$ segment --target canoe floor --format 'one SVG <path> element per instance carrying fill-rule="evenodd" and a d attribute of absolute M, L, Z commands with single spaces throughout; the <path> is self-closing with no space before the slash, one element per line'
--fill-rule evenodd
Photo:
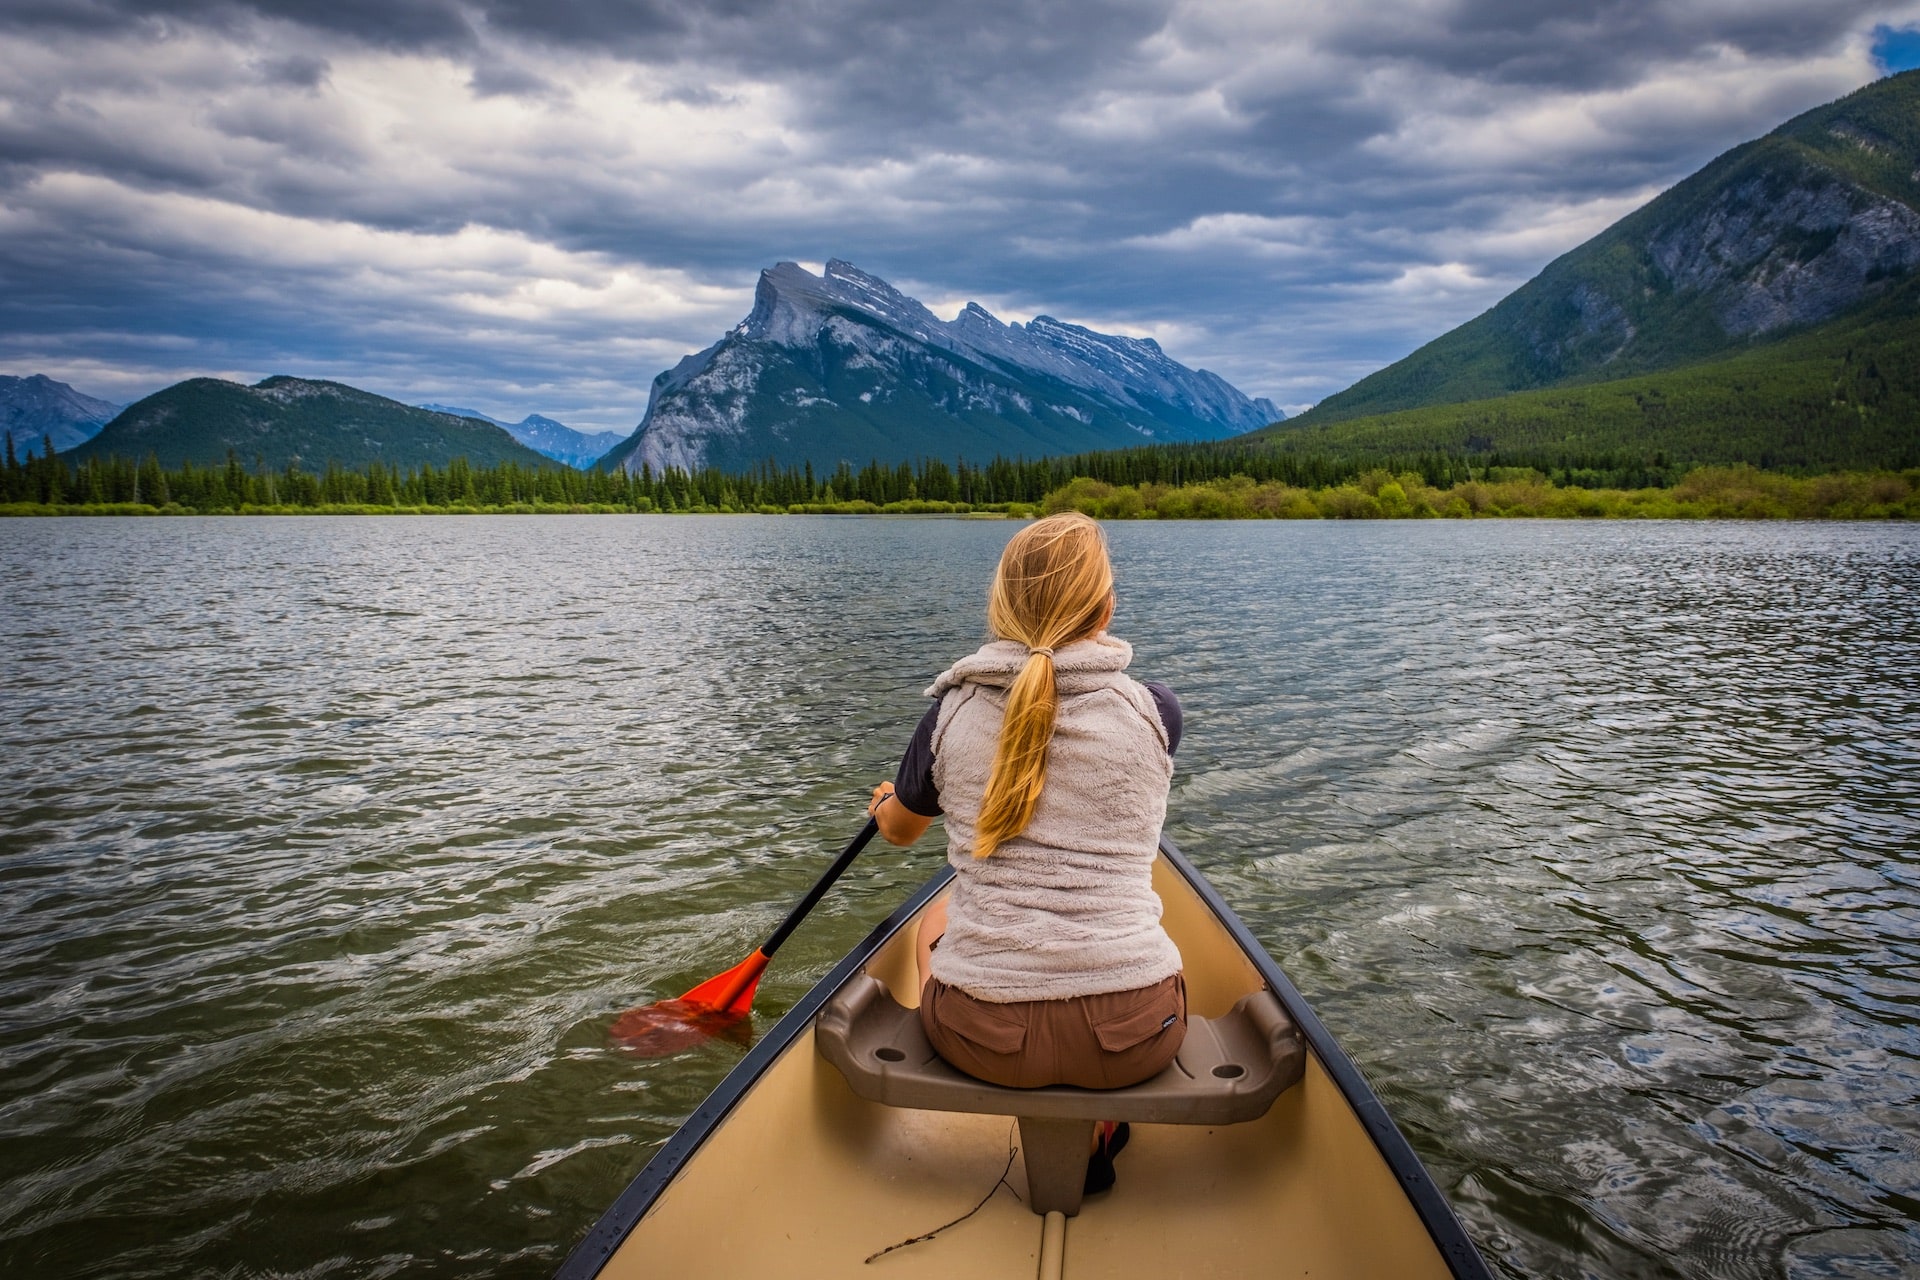
<path fill-rule="evenodd" d="M 872 1280 L 1036 1275 L 1044 1223 L 1003 1187 L 975 1216 L 935 1238 L 864 1263 L 870 1254 L 948 1222 L 976 1204 L 1005 1168 L 1015 1127 L 1011 1118 L 893 1109 L 856 1098 L 835 1068 L 819 1057 L 809 1028 L 775 1061 L 689 1161 L 606 1264 L 602 1277 L 862 1277 Z M 1063 1277 L 1087 1278 L 1297 1276 L 1325 1280 L 1414 1280 L 1451 1274 L 1393 1173 L 1321 1063 L 1309 1052 L 1305 1077 L 1260 1120 L 1230 1127 L 1135 1125 L 1112 1192 L 1092 1198 L 1066 1227 Z M 1193 1013 L 1217 1017 L 1262 983 L 1254 967 L 1183 877 L 1162 858 L 1155 870 L 1167 928 L 1182 952 Z M 866 965 L 904 1003 L 918 1003 L 913 958 L 914 923 L 907 924 Z M 1016 1157 L 1006 1181 L 1024 1197 L 1024 1174 Z"/>

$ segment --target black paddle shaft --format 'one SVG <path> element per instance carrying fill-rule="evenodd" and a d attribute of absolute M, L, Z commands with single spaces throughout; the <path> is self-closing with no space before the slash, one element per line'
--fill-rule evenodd
<path fill-rule="evenodd" d="M 823 875 L 800 901 L 760 949 L 763 955 L 770 957 L 809 914 L 819 901 L 878 832 L 877 820 L 870 818 L 863 828 L 845 848 Z"/>

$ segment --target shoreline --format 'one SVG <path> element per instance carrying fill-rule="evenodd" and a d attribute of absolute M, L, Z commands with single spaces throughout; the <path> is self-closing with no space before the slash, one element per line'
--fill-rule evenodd
<path fill-rule="evenodd" d="M 18 509 L 23 503 L 0 507 L 0 520 L 151 518 L 396 518 L 542 516 L 698 517 L 809 516 L 841 519 L 994 521 L 1035 519 L 1041 513 L 788 512 L 693 510 L 644 512 L 611 508 L 594 509 L 545 506 L 538 508 L 334 508 L 234 511 L 160 510 L 129 510 L 107 506 L 70 506 Z M 1406 514 L 1363 517 L 1175 516 L 1094 516 L 1103 522 L 1241 523 L 1246 522 L 1400 522 L 1434 520 L 1453 522 L 1517 521 L 1636 522 L 1853 523 L 1914 524 L 1920 517 L 1902 514 L 1798 515 L 1643 511 L 1580 514 L 1523 512 L 1433 516 Z"/>
<path fill-rule="evenodd" d="M 222 516 L 710 515 L 793 515 L 1022 520 L 1072 509 L 1102 520 L 1377 519 L 1701 519 L 1895 522 L 1920 520 L 1920 470 L 1843 473 L 1799 477 L 1742 466 L 1698 467 L 1669 487 L 1618 489 L 1558 484 L 1533 469 L 1515 468 L 1442 486 L 1428 484 L 1418 473 L 1373 470 L 1341 484 L 1309 488 L 1237 475 L 1178 486 L 1159 484 L 1118 485 L 1079 476 L 1036 501 L 975 504 L 912 498 L 880 504 L 865 500 L 717 506 L 698 502 L 665 508 L 645 500 L 631 504 L 547 502 L 411 504 L 327 503 L 299 504 L 210 503 L 205 507 L 188 504 L 29 502 L 0 503 L 0 518 Z"/>

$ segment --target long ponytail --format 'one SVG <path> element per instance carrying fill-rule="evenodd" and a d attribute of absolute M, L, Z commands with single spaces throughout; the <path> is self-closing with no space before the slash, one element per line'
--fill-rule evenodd
<path fill-rule="evenodd" d="M 975 858 L 989 857 L 1002 843 L 1020 834 L 1031 820 L 1045 782 L 1048 749 L 1053 735 L 1058 700 L 1053 650 L 1097 633 L 1109 614 L 1113 580 L 1104 532 L 1094 520 L 1076 512 L 1044 518 L 1015 535 L 1003 552 L 989 597 L 988 622 L 994 637 L 1026 645 L 1031 651 L 1009 691 L 992 770 L 984 795 L 972 853 Z"/>

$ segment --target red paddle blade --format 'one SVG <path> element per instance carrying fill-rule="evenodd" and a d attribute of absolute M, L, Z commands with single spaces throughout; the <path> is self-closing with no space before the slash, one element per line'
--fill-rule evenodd
<path fill-rule="evenodd" d="M 750 1013 L 752 999 L 770 958 L 762 951 L 757 950 L 735 967 L 700 984 L 680 997 L 680 1001 L 740 1015 Z"/>
<path fill-rule="evenodd" d="M 609 1038 L 621 1049 L 644 1058 L 670 1057 L 716 1039 L 723 1039 L 742 1044 L 751 1043 L 752 1025 L 750 1015 L 735 1013 L 673 999 L 630 1010 L 619 1018 L 610 1029 Z"/>
<path fill-rule="evenodd" d="M 741 964 L 695 987 L 680 998 L 661 1001 L 626 1012 L 610 1027 L 610 1038 L 628 1051 L 644 1057 L 666 1057 L 719 1037 L 744 1044 L 751 1039 L 750 1011 L 754 993 L 768 963 L 768 956 L 757 950 Z"/>

